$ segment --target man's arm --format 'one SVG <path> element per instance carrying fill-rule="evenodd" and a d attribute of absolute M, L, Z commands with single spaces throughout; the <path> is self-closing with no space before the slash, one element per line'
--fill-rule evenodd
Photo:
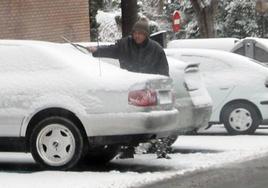
<path fill-rule="evenodd" d="M 169 76 L 169 67 L 165 52 L 163 51 L 165 50 L 162 50 L 159 55 L 158 63 L 157 64 L 157 68 L 156 66 L 158 74 L 165 75 L 165 76 Z"/>
<path fill-rule="evenodd" d="M 94 57 L 104 57 L 118 59 L 119 57 L 119 50 L 117 42 L 116 44 L 107 46 L 91 47 L 89 47 L 87 48 L 89 52 L 91 52 Z"/>

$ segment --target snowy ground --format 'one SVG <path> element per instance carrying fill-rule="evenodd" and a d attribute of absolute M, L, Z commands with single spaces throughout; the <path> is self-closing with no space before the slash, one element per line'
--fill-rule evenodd
<path fill-rule="evenodd" d="M 172 159 L 157 159 L 154 154 L 135 155 L 135 159 L 128 159 L 122 160 L 116 159 L 110 164 L 101 168 L 91 168 L 87 166 L 80 167 L 77 171 L 68 172 L 42 171 L 34 163 L 30 155 L 26 154 L 0 153 L 0 188 L 13 187 L 27 188 L 36 187 L 43 188 L 47 187 L 82 188 L 88 187 L 93 188 L 106 188 L 110 187 L 123 188 L 127 187 L 140 186 L 150 182 L 163 180 L 174 176 L 214 167 L 218 167 L 227 163 L 244 161 L 268 155 L 268 129 L 259 129 L 255 135 L 251 136 L 229 136 L 221 126 L 217 126 L 196 136 L 181 136 L 174 145 L 174 154 L 171 154 Z"/>

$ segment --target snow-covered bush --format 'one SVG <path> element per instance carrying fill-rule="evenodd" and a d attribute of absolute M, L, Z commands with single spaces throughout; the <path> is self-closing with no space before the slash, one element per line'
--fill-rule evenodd
<path fill-rule="evenodd" d="M 100 24 L 98 29 L 99 39 L 100 41 L 107 42 L 114 42 L 122 37 L 121 26 L 119 22 L 120 22 L 120 17 L 121 13 L 118 9 L 118 11 L 110 12 L 98 11 L 98 13 L 96 17 L 98 23 Z"/>
<path fill-rule="evenodd" d="M 259 17 L 257 15 L 255 10 L 256 2 L 255 0 L 221 0 L 218 17 L 217 22 L 218 20 L 217 28 L 218 32 L 218 36 L 223 37 L 229 37 L 242 38 L 252 36 L 258 36 L 260 32 L 259 29 L 258 25 L 258 21 Z"/>

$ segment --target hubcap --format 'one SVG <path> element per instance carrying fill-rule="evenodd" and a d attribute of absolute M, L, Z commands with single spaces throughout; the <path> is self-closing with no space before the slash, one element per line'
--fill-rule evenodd
<path fill-rule="evenodd" d="M 253 120 L 251 116 L 251 113 L 247 110 L 243 108 L 238 108 L 234 110 L 233 110 L 230 115 L 229 120 L 229 124 L 230 122 L 231 127 L 237 131 L 243 131 L 247 130 L 251 127 Z"/>
<path fill-rule="evenodd" d="M 63 126 L 59 124 L 51 124 L 42 129 L 38 135 L 36 143 L 37 151 L 40 156 L 46 164 L 53 166 L 60 166 L 65 164 L 71 160 L 74 154 L 75 148 L 75 140 L 73 135 L 71 131 L 64 126 Z"/>

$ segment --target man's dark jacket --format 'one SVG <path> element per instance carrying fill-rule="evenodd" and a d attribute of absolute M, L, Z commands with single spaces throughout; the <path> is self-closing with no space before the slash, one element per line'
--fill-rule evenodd
<path fill-rule="evenodd" d="M 146 39 L 142 44 L 136 44 L 130 35 L 129 37 L 120 39 L 115 45 L 104 46 L 100 46 L 97 51 L 93 53 L 93 57 L 106 57 L 118 59 L 120 63 L 120 67 L 129 71 L 135 72 L 155 74 L 159 74 L 169 76 L 169 69 L 168 64 L 165 53 L 161 46 L 156 42 L 150 39 Z"/>

